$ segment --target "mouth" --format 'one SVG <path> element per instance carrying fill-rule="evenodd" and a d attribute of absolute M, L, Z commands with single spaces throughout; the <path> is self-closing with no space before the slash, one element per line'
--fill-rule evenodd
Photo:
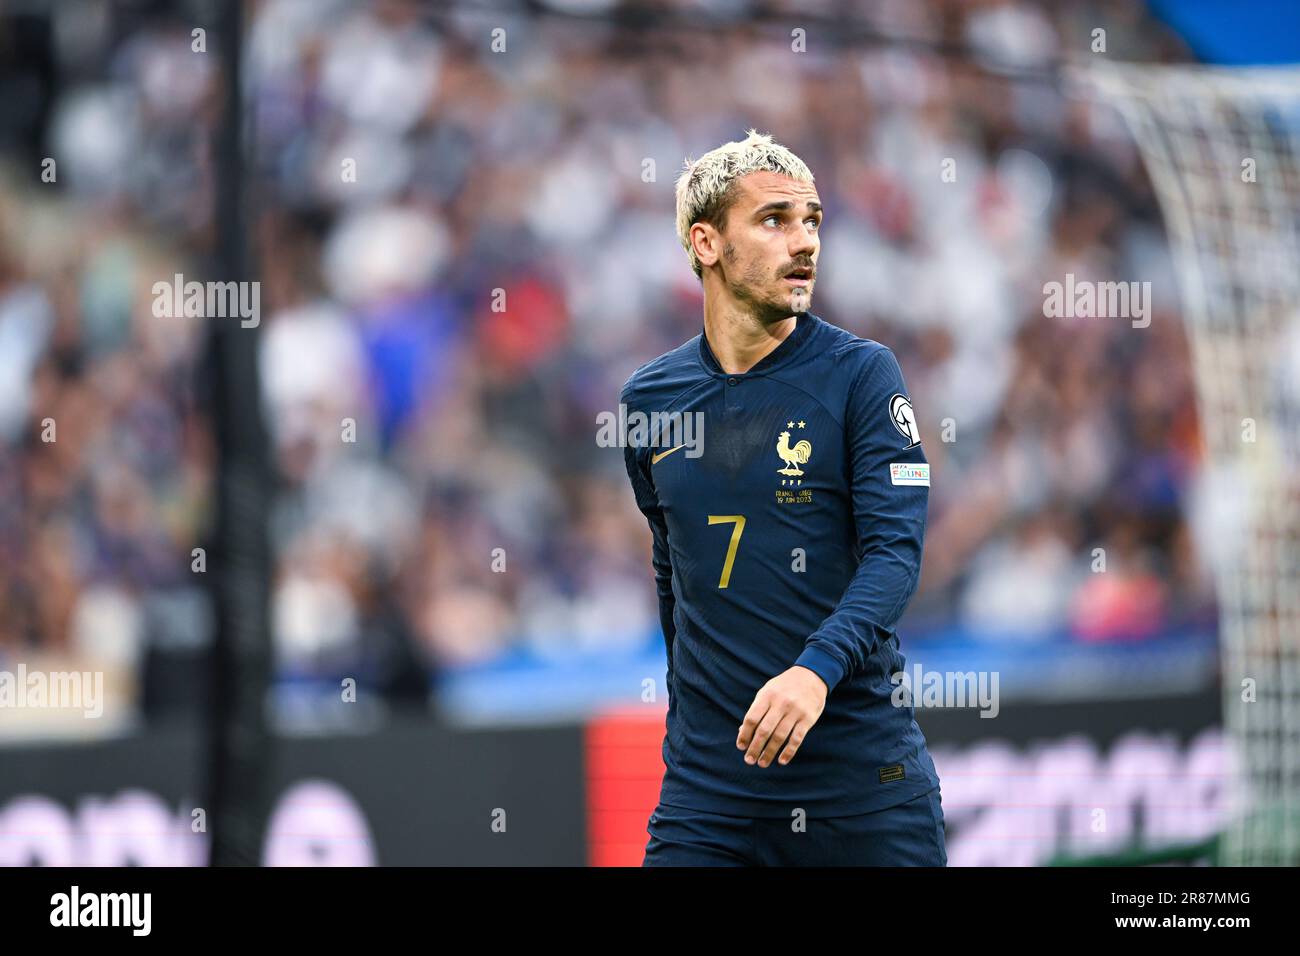
<path fill-rule="evenodd" d="M 810 285 L 813 277 L 813 272 L 810 268 L 804 267 L 799 267 L 792 270 L 784 277 L 784 281 L 793 285 L 801 287 Z"/>

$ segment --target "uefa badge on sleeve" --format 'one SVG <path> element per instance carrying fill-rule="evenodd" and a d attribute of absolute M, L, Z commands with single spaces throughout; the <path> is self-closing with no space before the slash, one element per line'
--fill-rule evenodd
<path fill-rule="evenodd" d="M 889 399 L 889 415 L 895 427 L 908 441 L 906 448 L 914 447 L 920 444 L 920 434 L 912 406 L 908 398 L 900 393 L 896 393 Z"/>

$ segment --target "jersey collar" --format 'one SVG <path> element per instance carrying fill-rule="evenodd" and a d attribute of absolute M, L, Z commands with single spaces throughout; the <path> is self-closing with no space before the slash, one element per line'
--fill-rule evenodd
<path fill-rule="evenodd" d="M 699 347 L 700 359 L 706 370 L 716 376 L 743 377 L 766 373 L 788 361 L 800 348 L 820 319 L 811 313 L 799 313 L 796 319 L 796 327 L 774 350 L 769 353 L 747 372 L 741 373 L 726 373 L 716 359 L 708 343 L 706 333 L 701 329 Z"/>

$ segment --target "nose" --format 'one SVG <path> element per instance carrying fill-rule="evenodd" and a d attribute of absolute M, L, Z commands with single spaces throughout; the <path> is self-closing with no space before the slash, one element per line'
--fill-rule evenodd
<path fill-rule="evenodd" d="M 807 228 L 800 224 L 799 228 L 792 230 L 787 249 L 788 254 L 793 261 L 800 262 L 812 263 L 813 257 L 817 250 L 819 241 L 815 233 L 810 232 Z"/>

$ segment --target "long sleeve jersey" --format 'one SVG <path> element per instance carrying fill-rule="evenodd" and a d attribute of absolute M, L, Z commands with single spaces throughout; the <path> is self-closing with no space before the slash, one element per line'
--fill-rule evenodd
<path fill-rule="evenodd" d="M 626 466 L 638 505 L 653 532 L 652 563 L 668 660 L 668 693 L 661 803 L 735 816 L 786 817 L 801 807 L 809 817 L 849 816 L 897 805 L 936 788 L 939 780 L 911 706 L 899 693 L 894 676 L 906 670 L 894 627 L 917 586 L 922 554 L 930 472 L 899 366 L 891 350 L 805 313 L 785 340 L 748 372 L 729 375 L 717 362 L 703 333 L 635 371 L 622 390 Z M 789 764 L 747 765 L 735 742 L 744 717 L 761 686 L 797 663 L 817 673 L 829 689 L 824 711 Z"/>

